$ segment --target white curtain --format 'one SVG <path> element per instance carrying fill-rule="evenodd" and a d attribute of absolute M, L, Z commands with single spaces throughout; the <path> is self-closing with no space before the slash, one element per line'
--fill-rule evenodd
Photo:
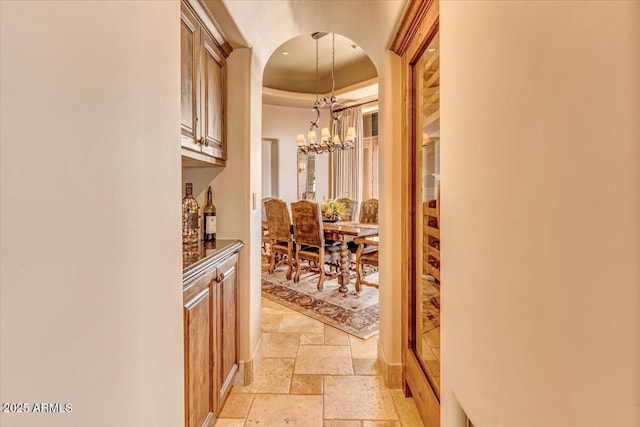
<path fill-rule="evenodd" d="M 363 119 L 361 107 L 351 107 L 342 111 L 340 136 L 342 141 L 344 141 L 348 127 L 354 127 L 356 131 L 356 139 L 354 143 L 354 148 L 349 150 L 341 150 L 331 153 L 329 158 L 330 164 L 330 198 L 335 199 L 344 197 L 359 201 L 362 199 L 363 159 L 363 146 L 362 142 L 363 124 Z"/>

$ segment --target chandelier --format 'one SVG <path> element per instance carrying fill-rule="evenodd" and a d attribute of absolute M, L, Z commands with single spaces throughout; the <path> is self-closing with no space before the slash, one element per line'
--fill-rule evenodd
<path fill-rule="evenodd" d="M 316 113 L 316 119 L 310 122 L 310 126 L 306 142 L 304 134 L 298 134 L 296 140 L 298 151 L 305 154 L 312 153 L 320 154 L 326 152 L 333 152 L 339 150 L 347 150 L 353 148 L 356 137 L 355 127 L 349 127 L 345 136 L 345 140 L 341 141 L 340 136 L 341 128 L 341 112 L 337 110 L 338 99 L 335 95 L 335 34 L 332 34 L 332 66 L 331 70 L 332 84 L 332 89 L 331 96 L 319 97 L 319 90 L 318 49 L 318 39 L 326 35 L 326 33 L 317 32 L 312 34 L 312 38 L 316 40 L 316 98 L 313 109 Z M 329 104 L 330 115 L 332 120 L 332 126 L 331 133 L 328 127 L 322 127 L 319 141 L 315 130 L 318 126 L 320 119 L 320 109 Z"/>

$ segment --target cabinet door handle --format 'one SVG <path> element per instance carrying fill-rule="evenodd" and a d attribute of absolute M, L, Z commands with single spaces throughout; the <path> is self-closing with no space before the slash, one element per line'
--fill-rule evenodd
<path fill-rule="evenodd" d="M 219 277 L 219 281 L 221 282 L 224 281 L 224 277 L 225 277 L 224 273 L 220 273 Z"/>

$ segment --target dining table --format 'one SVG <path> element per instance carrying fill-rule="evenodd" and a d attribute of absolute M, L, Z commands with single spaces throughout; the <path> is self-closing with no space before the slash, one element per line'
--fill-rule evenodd
<path fill-rule="evenodd" d="M 340 243 L 340 272 L 338 278 L 338 282 L 340 285 L 338 291 L 344 293 L 348 292 L 348 285 L 350 281 L 350 275 L 349 270 L 350 264 L 348 243 L 358 238 L 377 235 L 379 232 L 378 224 L 372 223 L 363 223 L 356 221 L 341 221 L 331 222 L 323 221 L 323 227 L 325 239 Z"/>
<path fill-rule="evenodd" d="M 351 277 L 349 272 L 350 262 L 348 243 L 358 238 L 378 235 L 379 231 L 378 223 L 367 223 L 355 221 L 324 221 L 323 223 L 323 228 L 325 239 L 337 242 L 340 246 L 340 259 L 338 279 L 339 287 L 339 292 L 345 293 L 349 290 L 347 286 L 350 282 Z M 267 229 L 267 221 L 262 221 L 263 229 Z"/>

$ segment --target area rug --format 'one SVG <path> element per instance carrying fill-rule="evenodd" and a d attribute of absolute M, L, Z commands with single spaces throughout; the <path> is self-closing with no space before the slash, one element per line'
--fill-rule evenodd
<path fill-rule="evenodd" d="M 379 325 L 378 302 L 378 289 L 370 286 L 363 286 L 359 294 L 355 292 L 355 279 L 351 280 L 348 293 L 340 293 L 337 278 L 324 280 L 324 288 L 321 292 L 317 288 L 318 273 L 308 272 L 303 272 L 298 283 L 285 278 L 286 267 L 280 266 L 271 275 L 263 271 L 262 278 L 262 292 L 263 296 L 301 313 L 360 338 L 367 339 L 378 332 Z M 379 273 L 375 272 L 367 276 L 368 281 L 377 282 Z"/>

